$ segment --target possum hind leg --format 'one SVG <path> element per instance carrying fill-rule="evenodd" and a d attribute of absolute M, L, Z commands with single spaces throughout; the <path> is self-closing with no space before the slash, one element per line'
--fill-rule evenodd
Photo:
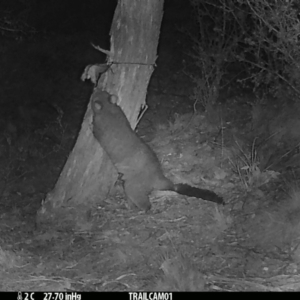
<path fill-rule="evenodd" d="M 151 204 L 149 200 L 148 194 L 142 186 L 137 183 L 133 181 L 125 181 L 124 185 L 124 189 L 127 199 L 130 208 L 137 207 L 145 211 L 146 211 L 150 210 L 151 206 Z"/>

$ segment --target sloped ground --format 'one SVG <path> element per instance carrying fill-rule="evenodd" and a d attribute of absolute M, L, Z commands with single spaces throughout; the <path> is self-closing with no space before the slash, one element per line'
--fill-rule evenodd
<path fill-rule="evenodd" d="M 35 227 L 35 214 L 47 192 L 52 188 L 74 142 L 91 92 L 91 86 L 79 82 L 80 73 L 86 64 L 101 60 L 98 54 L 83 44 L 83 37 L 63 37 L 18 45 L 8 42 L 1 50 L 7 59 L 1 61 L 1 82 L 5 83 L 1 89 L 0 186 L 0 290 L 95 291 L 162 290 L 185 291 L 300 290 L 299 270 L 300 252 L 299 242 L 300 202 L 298 179 L 298 142 L 300 138 L 296 128 L 299 121 L 298 106 L 287 109 L 273 109 L 273 102 L 260 106 L 249 106 L 242 96 L 230 99 L 223 107 L 208 115 L 200 111 L 193 113 L 193 105 L 188 96 L 191 90 L 186 77 L 180 72 L 179 57 L 162 54 L 148 92 L 149 109 L 138 129 L 139 135 L 149 142 L 158 155 L 167 176 L 173 180 L 211 189 L 224 196 L 227 205 L 219 207 L 212 203 L 167 192 L 152 195 L 153 210 L 148 214 L 128 210 L 121 191 L 99 203 L 89 217 L 90 222 L 75 232 L 58 231 L 50 228 L 44 232 Z M 177 70 L 167 67 L 176 65 Z"/>

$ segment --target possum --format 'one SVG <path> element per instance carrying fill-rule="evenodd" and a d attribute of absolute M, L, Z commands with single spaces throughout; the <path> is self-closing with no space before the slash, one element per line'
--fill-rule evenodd
<path fill-rule="evenodd" d="M 197 188 L 186 184 L 175 184 L 164 175 L 159 161 L 153 150 L 133 131 L 128 120 L 123 111 L 118 105 L 118 97 L 97 89 L 91 97 L 91 105 L 93 112 L 93 133 L 95 137 L 109 157 L 122 179 L 125 194 L 130 208 L 136 207 L 147 212 L 151 207 L 149 199 L 149 194 L 153 191 L 157 190 L 162 191 L 174 191 L 182 195 L 199 198 L 220 204 L 224 204 L 223 198 L 209 190 Z"/>

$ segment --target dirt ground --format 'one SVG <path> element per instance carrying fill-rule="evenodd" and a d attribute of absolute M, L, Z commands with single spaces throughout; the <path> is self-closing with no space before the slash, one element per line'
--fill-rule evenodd
<path fill-rule="evenodd" d="M 80 82 L 80 75 L 87 63 L 104 62 L 104 57 L 91 47 L 89 34 L 49 36 L 32 41 L 4 40 L 0 47 L 1 56 L 0 145 L 0 291 L 32 290 L 38 291 L 295 291 L 300 289 L 300 258 L 299 235 L 300 224 L 299 159 L 298 104 L 278 110 L 272 101 L 262 106 L 250 105 L 253 95 L 236 93 L 227 96 L 227 101 L 208 114 L 201 106 L 194 110 L 194 102 L 191 98 L 193 87 L 182 68 L 187 59 L 183 50 L 173 54 L 173 49 L 184 49 L 184 40 L 173 39 L 167 23 L 162 31 L 159 58 L 148 91 L 148 110 L 138 128 L 138 133 L 157 153 L 166 175 L 173 180 L 213 190 L 224 197 L 226 205 L 222 206 L 169 192 L 161 192 L 151 196 L 152 210 L 147 214 L 128 209 L 121 189 L 101 202 L 93 209 L 88 223 L 71 231 L 48 228 L 42 230 L 36 226 L 35 217 L 42 200 L 53 187 L 74 144 L 92 89 L 91 84 Z M 257 145 L 256 140 L 264 141 Z"/>

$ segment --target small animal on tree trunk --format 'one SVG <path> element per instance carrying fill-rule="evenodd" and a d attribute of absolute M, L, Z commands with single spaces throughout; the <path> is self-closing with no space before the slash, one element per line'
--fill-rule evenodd
<path fill-rule="evenodd" d="M 151 148 L 143 141 L 142 141 L 132 129 L 124 113 L 117 103 L 119 98 L 104 91 L 99 90 L 94 92 L 91 100 L 91 104 L 93 112 L 93 132 L 95 137 L 109 157 L 117 170 L 121 174 L 124 185 L 124 190 L 130 207 L 137 207 L 143 210 L 147 211 L 151 208 L 151 204 L 149 200 L 149 194 L 155 190 L 166 190 L 173 191 L 186 196 L 199 198 L 220 204 L 224 204 L 223 198 L 209 190 L 198 188 L 185 184 L 175 184 L 170 180 L 164 176 L 159 160 Z"/>

